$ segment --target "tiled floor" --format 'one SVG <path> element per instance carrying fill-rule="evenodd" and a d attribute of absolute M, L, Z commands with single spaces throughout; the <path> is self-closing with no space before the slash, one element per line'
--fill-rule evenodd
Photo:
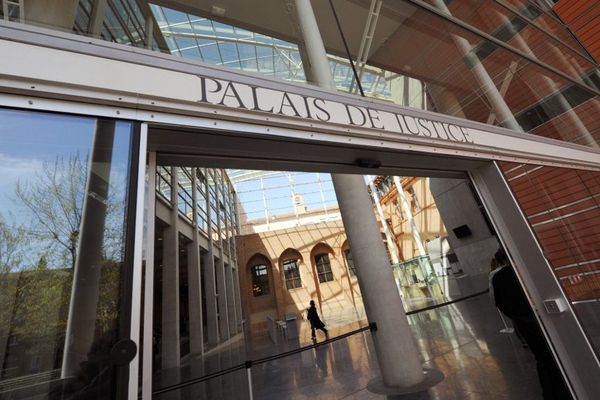
<path fill-rule="evenodd" d="M 445 380 L 422 395 L 402 399 L 481 399 L 486 400 L 507 399 L 530 400 L 541 399 L 532 353 L 523 348 L 514 334 L 503 334 L 498 331 L 504 327 L 498 313 L 488 296 L 483 295 L 457 304 L 413 315 L 409 319 L 425 366 L 436 368 L 444 373 Z M 281 359 L 253 366 L 252 379 L 254 399 L 267 400 L 296 399 L 335 399 L 370 400 L 387 398 L 367 391 L 366 386 L 379 372 L 369 331 Z M 209 356 L 209 365 L 201 368 L 205 373 L 234 364 L 247 358 L 255 359 L 308 344 L 310 339 L 307 327 L 302 320 L 299 340 L 282 341 L 275 346 L 267 336 L 253 337 L 245 351 L 241 342 L 226 350 Z M 248 399 L 247 371 L 242 370 L 217 379 L 157 398 L 202 399 Z M 359 323 L 331 327 L 331 337 L 355 329 Z M 198 376 L 193 366 L 187 371 L 183 370 L 180 376 Z"/>

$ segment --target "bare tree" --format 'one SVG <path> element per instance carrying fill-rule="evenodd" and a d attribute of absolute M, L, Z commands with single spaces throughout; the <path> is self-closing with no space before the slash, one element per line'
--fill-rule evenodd
<path fill-rule="evenodd" d="M 9 224 L 0 214 L 0 303 L 2 305 L 0 308 L 0 368 L 3 369 L 9 337 L 11 333 L 11 320 L 13 319 L 16 300 L 17 287 L 16 280 L 11 278 L 14 272 L 21 269 L 25 251 L 24 247 L 25 239 L 24 229 L 14 224 Z"/>
<path fill-rule="evenodd" d="M 30 211 L 33 217 L 28 231 L 32 237 L 45 242 L 49 247 L 47 253 L 51 261 L 74 268 L 77 257 L 80 224 L 81 223 L 86 181 L 87 160 L 83 160 L 77 155 L 67 159 L 58 158 L 52 163 L 45 162 L 40 172 L 31 177 L 26 181 L 21 181 L 17 183 L 15 194 L 19 202 Z M 119 182 L 111 182 L 107 204 L 107 214 L 103 253 L 105 259 L 120 259 L 122 254 L 122 237 L 124 218 L 124 205 L 122 200 L 115 200 L 115 193 L 123 193 Z"/>
<path fill-rule="evenodd" d="M 14 223 L 10 225 L 0 214 L 0 276 L 11 272 L 20 269 L 24 256 L 25 231 L 23 227 Z"/>
<path fill-rule="evenodd" d="M 29 231 L 35 239 L 47 241 L 52 248 L 56 245 L 63 249 L 61 262 L 69 262 L 70 266 L 74 267 L 77 254 L 77 247 L 86 176 L 86 164 L 76 155 L 68 159 L 57 158 L 52 165 L 44 161 L 41 171 L 29 178 L 30 180 L 17 182 L 16 195 L 21 204 L 31 212 L 33 217 Z"/>

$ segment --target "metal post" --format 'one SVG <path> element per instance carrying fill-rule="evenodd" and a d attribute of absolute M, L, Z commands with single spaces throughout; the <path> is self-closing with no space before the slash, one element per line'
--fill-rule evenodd
<path fill-rule="evenodd" d="M 153 373 L 152 369 L 154 353 L 153 342 L 154 338 L 153 335 L 154 285 L 154 261 L 155 227 L 156 180 L 156 152 L 149 152 L 147 169 L 148 179 L 147 184 L 146 207 L 145 257 L 144 307 L 143 336 L 143 348 L 142 385 L 142 400 L 150 400 L 152 397 L 152 377 Z"/>
<path fill-rule="evenodd" d="M 253 393 L 252 378 L 251 371 L 252 361 L 246 361 L 247 380 L 248 384 L 249 400 L 253 400 Z"/>

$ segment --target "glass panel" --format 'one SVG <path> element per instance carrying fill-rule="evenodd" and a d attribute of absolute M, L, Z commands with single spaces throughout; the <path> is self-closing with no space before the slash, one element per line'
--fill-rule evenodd
<path fill-rule="evenodd" d="M 328 282 L 333 280 L 333 276 L 332 272 L 329 258 L 328 254 L 320 254 L 315 256 L 315 260 L 317 267 L 319 282 L 322 283 Z"/>
<path fill-rule="evenodd" d="M 3 389 L 2 397 L 62 399 L 73 398 L 100 399 L 113 398 L 115 387 L 115 366 L 109 356 L 113 346 L 122 336 L 120 319 L 124 300 L 121 296 L 128 266 L 124 264 L 128 182 L 133 124 L 129 122 L 0 109 L 0 174 L 3 178 L 0 184 L 0 333 L 0 385 Z"/>
<path fill-rule="evenodd" d="M 596 222 L 600 216 L 600 174 L 596 171 L 589 171 L 542 166 L 507 163 L 502 163 L 502 169 L 507 180 L 545 255 L 568 299 L 572 303 L 581 323 L 597 353 L 600 353 L 600 321 L 598 317 L 600 309 L 600 250 L 598 246 L 600 242 L 600 232 Z"/>
<path fill-rule="evenodd" d="M 345 250 L 344 253 L 347 263 L 350 276 L 354 276 L 356 275 L 356 271 L 355 266 L 353 260 L 351 251 L 348 249 L 349 250 Z"/>
<path fill-rule="evenodd" d="M 283 266 L 285 278 L 286 286 L 287 289 L 292 289 L 302 287 L 302 285 L 299 267 L 298 260 L 295 259 L 291 260 L 286 260 L 283 262 Z"/>
<path fill-rule="evenodd" d="M 252 285 L 253 295 L 256 297 L 265 295 L 269 294 L 269 286 L 268 269 L 266 265 L 259 265 L 252 267 Z"/>

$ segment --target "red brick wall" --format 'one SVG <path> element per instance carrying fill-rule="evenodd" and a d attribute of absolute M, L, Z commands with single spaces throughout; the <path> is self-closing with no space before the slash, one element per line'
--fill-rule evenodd
<path fill-rule="evenodd" d="M 576 301 L 600 298 L 600 172 L 521 164 L 501 163 L 501 167 L 512 190 L 539 242 L 546 257 L 570 300 Z"/>
<path fill-rule="evenodd" d="M 600 61 L 600 3 L 596 0 L 560 0 L 554 7 L 554 11 L 571 30 L 582 44 L 594 58 L 596 61 Z"/>

